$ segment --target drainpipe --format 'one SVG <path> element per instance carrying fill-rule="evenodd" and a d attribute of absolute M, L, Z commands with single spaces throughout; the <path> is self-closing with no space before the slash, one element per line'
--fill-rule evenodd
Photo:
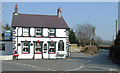
<path fill-rule="evenodd" d="M 18 50 L 18 31 L 19 27 L 18 26 L 17 33 L 17 52 Z M 18 57 L 17 58 L 18 60 Z"/>

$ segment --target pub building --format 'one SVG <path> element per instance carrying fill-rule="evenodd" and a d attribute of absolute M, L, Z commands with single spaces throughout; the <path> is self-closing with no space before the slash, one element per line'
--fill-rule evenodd
<path fill-rule="evenodd" d="M 18 7 L 16 4 L 15 9 L 15 10 L 13 14 L 12 22 L 13 32 L 12 31 L 13 37 L 12 39 L 13 43 L 13 50 L 18 52 L 14 53 L 18 56 L 15 57 L 18 59 L 57 59 L 61 58 L 64 59 L 68 56 L 70 55 L 69 46 L 69 27 L 62 16 L 60 7 L 57 11 L 57 15 L 44 15 L 28 14 L 24 14 L 18 13 Z"/>

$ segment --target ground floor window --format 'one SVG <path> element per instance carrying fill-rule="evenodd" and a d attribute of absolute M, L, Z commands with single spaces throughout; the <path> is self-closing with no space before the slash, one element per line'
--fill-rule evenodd
<path fill-rule="evenodd" d="M 0 50 L 5 51 L 5 44 L 0 44 Z"/>
<path fill-rule="evenodd" d="M 64 51 L 64 43 L 61 39 L 58 43 L 58 51 Z"/>
<path fill-rule="evenodd" d="M 42 53 L 42 42 L 36 42 L 34 43 L 35 45 L 35 54 L 40 53 L 38 54 Z"/>
<path fill-rule="evenodd" d="M 54 54 L 56 50 L 56 43 L 54 42 L 49 42 L 48 45 L 48 49 L 50 54 Z"/>
<path fill-rule="evenodd" d="M 30 42 L 22 42 L 22 52 L 23 54 L 27 54 L 30 53 Z"/>

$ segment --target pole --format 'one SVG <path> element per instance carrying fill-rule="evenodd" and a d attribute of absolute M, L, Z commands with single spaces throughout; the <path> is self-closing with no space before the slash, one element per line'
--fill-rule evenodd
<path fill-rule="evenodd" d="M 117 35 L 117 19 L 116 21 L 116 37 Z"/>
<path fill-rule="evenodd" d="M 95 27 L 93 27 L 93 44 L 94 46 L 95 36 Z"/>

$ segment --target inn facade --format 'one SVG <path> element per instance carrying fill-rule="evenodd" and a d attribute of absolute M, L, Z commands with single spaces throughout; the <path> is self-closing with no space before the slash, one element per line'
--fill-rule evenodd
<path fill-rule="evenodd" d="M 18 54 L 16 58 L 19 59 L 55 59 L 60 58 L 64 59 L 65 58 L 70 54 L 69 45 L 69 27 L 62 16 L 60 7 L 57 11 L 57 15 L 42 15 L 28 14 L 24 14 L 18 13 L 18 8 L 16 4 L 15 8 L 15 12 L 13 14 L 12 24 L 13 30 L 13 39 L 12 37 L 13 45 L 13 50 L 17 51 L 16 52 L 15 54 Z"/>

